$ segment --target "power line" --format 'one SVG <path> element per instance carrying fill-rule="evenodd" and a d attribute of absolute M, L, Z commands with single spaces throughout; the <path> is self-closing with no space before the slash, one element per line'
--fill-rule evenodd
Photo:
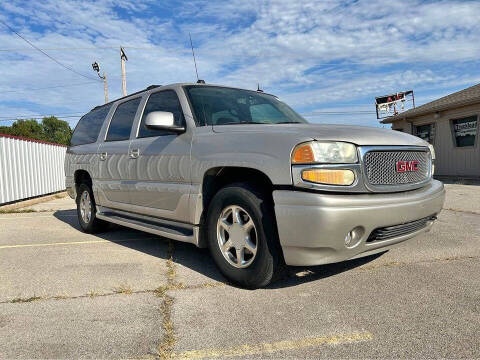
<path fill-rule="evenodd" d="M 26 118 L 30 116 L 35 117 L 42 117 L 57 116 L 72 115 L 76 115 L 85 114 L 85 112 L 80 112 L 76 111 L 78 112 L 61 113 L 53 114 L 32 114 L 20 115 L 16 115 L 0 116 L 0 119 L 9 118 L 15 117 Z"/>
<path fill-rule="evenodd" d="M 41 50 L 48 51 L 68 51 L 73 50 L 71 51 L 96 50 L 108 50 L 113 49 L 117 50 L 120 45 L 116 46 L 112 46 L 90 47 L 75 47 L 53 48 L 44 48 Z M 33 51 L 38 49 L 22 48 L 11 48 L 9 49 L 0 49 L 0 52 L 18 52 Z M 146 50 L 163 50 L 160 48 L 151 46 L 149 47 L 121 46 L 125 49 Z"/>
<path fill-rule="evenodd" d="M 1 20 L 0 21 L 3 25 L 9 29 L 19 37 L 26 42 L 32 47 L 40 52 L 59 65 L 68 70 L 78 75 L 88 79 L 98 81 L 98 79 L 85 75 L 64 64 L 57 60 L 41 49 L 39 48 L 27 39 L 17 32 L 11 27 L 7 24 Z"/>
<path fill-rule="evenodd" d="M 306 116 L 325 115 L 339 115 L 358 114 L 376 114 L 376 112 L 374 111 L 318 111 L 320 112 L 304 113 L 300 114 Z"/>
<path fill-rule="evenodd" d="M 55 116 L 61 119 L 66 118 L 79 118 L 83 116 L 83 114 L 81 115 L 74 115 L 66 116 L 56 115 L 52 114 L 52 115 L 36 117 L 17 118 L 4 119 L 0 119 L 0 122 L 6 122 L 22 120 L 41 120 L 45 117 Z"/>
<path fill-rule="evenodd" d="M 24 92 L 40 90 L 44 90 L 58 88 L 72 87 L 84 85 L 88 84 L 97 83 L 97 81 L 92 81 L 88 82 L 73 84 L 69 84 L 52 86 L 39 88 L 26 89 L 10 90 L 0 92 L 0 94 L 9 93 Z"/>

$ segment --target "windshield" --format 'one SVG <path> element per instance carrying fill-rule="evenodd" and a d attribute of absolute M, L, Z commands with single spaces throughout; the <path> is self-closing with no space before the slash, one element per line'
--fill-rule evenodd
<path fill-rule="evenodd" d="M 199 85 L 185 86 L 185 88 L 194 112 L 198 125 L 221 125 L 244 124 L 252 123 L 259 124 L 302 123 L 308 122 L 287 105 L 277 99 L 273 96 L 259 92 L 239 89 Z"/>

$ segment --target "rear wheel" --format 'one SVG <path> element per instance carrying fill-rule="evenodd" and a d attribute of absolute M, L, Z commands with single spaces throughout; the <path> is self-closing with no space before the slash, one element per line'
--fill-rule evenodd
<path fill-rule="evenodd" d="M 207 214 L 207 234 L 210 251 L 217 265 L 223 274 L 233 282 L 248 288 L 257 288 L 267 285 L 279 275 L 284 267 L 284 262 L 279 244 L 272 202 L 258 189 L 248 184 L 238 183 L 224 187 L 213 198 Z"/>
<path fill-rule="evenodd" d="M 94 199 L 93 192 L 91 188 L 88 184 L 83 183 L 78 187 L 77 200 L 77 214 L 80 225 L 83 231 L 89 233 L 95 233 L 104 230 L 106 226 L 105 222 L 96 218 L 96 205 Z"/>

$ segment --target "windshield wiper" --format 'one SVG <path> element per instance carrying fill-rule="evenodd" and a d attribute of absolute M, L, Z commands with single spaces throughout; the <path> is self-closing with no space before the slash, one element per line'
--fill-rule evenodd
<path fill-rule="evenodd" d="M 302 122 L 292 121 L 287 121 L 283 122 L 279 122 L 274 124 L 295 124 L 293 123 L 298 124 L 299 124 Z"/>
<path fill-rule="evenodd" d="M 251 124 L 265 124 L 267 123 L 257 122 L 227 122 L 229 123 L 215 124 L 213 125 L 215 126 L 230 125 L 234 125 Z"/>

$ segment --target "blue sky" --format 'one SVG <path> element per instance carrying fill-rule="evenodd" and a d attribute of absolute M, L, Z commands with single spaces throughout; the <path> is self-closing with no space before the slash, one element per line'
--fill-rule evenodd
<path fill-rule="evenodd" d="M 480 82 L 479 64 L 480 52 L 480 1 L 474 1 L 321 1 L 255 1 L 241 0 L 225 1 L 205 0 L 198 1 L 110 0 L 90 1 L 52 0 L 16 1 L 0 2 L 0 19 L 62 63 L 85 75 L 88 79 L 63 68 L 37 51 L 0 24 L 0 124 L 10 124 L 9 119 L 54 114 L 68 121 L 74 126 L 80 114 L 103 102 L 103 83 L 96 80 L 90 64 L 96 60 L 109 77 L 110 100 L 121 96 L 119 45 L 125 46 L 129 60 L 127 64 L 127 89 L 129 93 L 142 89 L 151 84 L 195 81 L 195 73 L 187 35 L 191 32 L 195 46 L 200 77 L 208 82 L 255 89 L 258 81 L 265 91 L 276 94 L 312 122 L 354 124 L 380 126 L 375 116 L 374 97 L 397 91 L 414 89 L 417 105 Z"/>

